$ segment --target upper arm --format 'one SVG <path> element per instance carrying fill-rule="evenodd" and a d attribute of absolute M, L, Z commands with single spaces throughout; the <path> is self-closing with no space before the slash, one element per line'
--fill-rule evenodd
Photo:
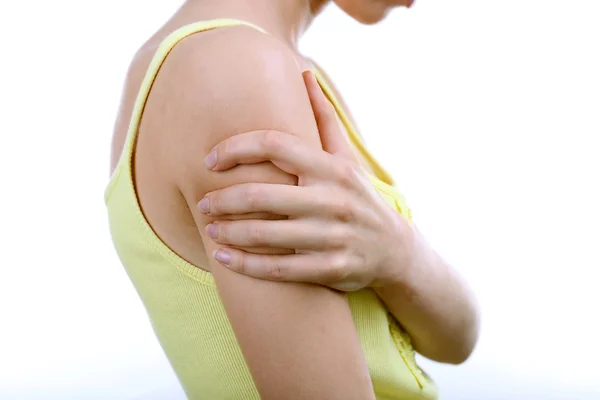
<path fill-rule="evenodd" d="M 192 211 L 208 255 L 218 247 L 205 233 L 205 226 L 212 221 L 210 217 L 197 211 L 196 204 L 208 192 L 240 183 L 255 182 L 296 184 L 296 179 L 268 163 L 239 166 L 224 172 L 210 172 L 203 166 L 203 160 L 213 146 L 235 134 L 258 129 L 275 129 L 297 135 L 320 148 L 319 135 L 299 67 L 291 53 L 273 38 L 242 28 L 233 28 L 208 37 L 188 39 L 174 50 L 171 61 L 163 66 L 163 84 L 158 79 L 154 89 L 170 100 L 165 103 L 169 133 L 163 149 L 168 154 L 174 179 Z M 345 295 L 328 288 L 310 284 L 288 283 L 257 280 L 229 270 L 211 259 L 211 268 L 224 306 L 261 397 L 265 399 L 373 399 L 373 392 L 364 357 Z"/>

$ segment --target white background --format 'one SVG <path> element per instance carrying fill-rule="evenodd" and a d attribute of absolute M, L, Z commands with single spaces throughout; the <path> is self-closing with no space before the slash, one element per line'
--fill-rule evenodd
<path fill-rule="evenodd" d="M 333 7 L 327 10 L 304 39 L 303 50 L 324 65 L 347 99 L 373 152 L 392 173 L 411 204 L 417 222 L 438 250 L 466 275 L 478 293 L 483 313 L 482 337 L 474 356 L 463 366 L 453 367 L 421 362 L 438 383 L 443 399 L 463 400 L 512 399 L 600 399 L 599 254 L 600 176 L 600 3 L 594 0 L 451 1 L 447 0 L 419 0 L 411 11 L 399 10 L 377 27 L 361 27 Z M 113 250 L 101 194 L 107 181 L 110 136 L 124 76 L 133 51 L 181 4 L 176 0 L 31 1 L 2 2 L 0 9 L 0 184 L 0 399 L 184 399 L 183 394 L 154 337 L 143 308 Z"/>

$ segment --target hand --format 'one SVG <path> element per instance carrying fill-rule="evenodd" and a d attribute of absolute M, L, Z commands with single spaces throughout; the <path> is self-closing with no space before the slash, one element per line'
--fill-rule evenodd
<path fill-rule="evenodd" d="M 232 270 L 260 279 L 318 283 L 343 291 L 357 290 L 367 286 L 377 286 L 394 277 L 410 265 L 412 252 L 412 225 L 382 200 L 361 169 L 332 106 L 323 94 L 313 74 L 305 71 L 304 77 L 324 149 L 314 149 L 291 134 L 270 130 L 248 132 L 234 136 L 217 145 L 205 160 L 207 167 L 216 172 L 227 170 L 239 164 L 249 164 L 269 161 L 284 171 L 298 177 L 298 186 L 254 183 L 236 185 L 209 193 L 198 203 L 199 208 L 213 217 L 264 212 L 288 217 L 284 220 L 218 220 L 207 226 L 207 234 L 216 242 L 225 246 L 212 254 L 215 259 Z M 292 254 L 278 255 L 253 254 L 251 248 L 265 247 L 292 250 Z"/>

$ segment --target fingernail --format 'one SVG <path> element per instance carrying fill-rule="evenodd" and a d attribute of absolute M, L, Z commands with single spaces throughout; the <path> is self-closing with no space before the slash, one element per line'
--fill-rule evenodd
<path fill-rule="evenodd" d="M 207 213 L 210 211 L 210 203 L 209 199 L 205 197 L 198 203 L 198 207 L 202 212 Z"/>
<path fill-rule="evenodd" d="M 205 166 L 209 169 L 211 169 L 215 167 L 217 163 L 217 155 L 216 151 L 213 151 L 207 155 L 204 160 Z"/>
<path fill-rule="evenodd" d="M 227 265 L 230 263 L 231 259 L 231 255 L 227 251 L 222 249 L 218 249 L 213 252 L 213 258 L 219 262 Z"/>
<path fill-rule="evenodd" d="M 216 239 L 217 237 L 217 231 L 218 229 L 216 224 L 209 224 L 206 229 L 208 236 L 212 238 L 212 239 Z"/>

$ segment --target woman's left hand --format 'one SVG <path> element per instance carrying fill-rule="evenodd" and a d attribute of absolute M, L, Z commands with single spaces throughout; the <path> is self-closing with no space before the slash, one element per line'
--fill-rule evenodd
<path fill-rule="evenodd" d="M 209 236 L 224 247 L 214 253 L 213 257 L 230 269 L 260 279 L 317 283 L 345 291 L 357 290 L 367 286 L 375 287 L 396 278 L 410 268 L 413 258 L 413 233 L 411 224 L 383 201 L 361 169 L 338 121 L 335 111 L 323 94 L 312 73 L 305 71 L 304 76 L 324 150 L 316 150 L 289 133 L 270 130 L 250 132 L 234 136 L 217 145 L 206 158 L 206 166 L 214 171 L 225 171 L 239 164 L 249 164 L 270 161 L 282 170 L 298 177 L 298 186 L 254 183 L 236 185 L 206 194 L 198 205 L 202 211 L 214 217 L 264 212 L 288 217 L 282 220 L 217 220 L 206 228 Z M 252 248 L 266 247 L 293 250 L 293 254 L 279 255 L 252 254 Z"/>

